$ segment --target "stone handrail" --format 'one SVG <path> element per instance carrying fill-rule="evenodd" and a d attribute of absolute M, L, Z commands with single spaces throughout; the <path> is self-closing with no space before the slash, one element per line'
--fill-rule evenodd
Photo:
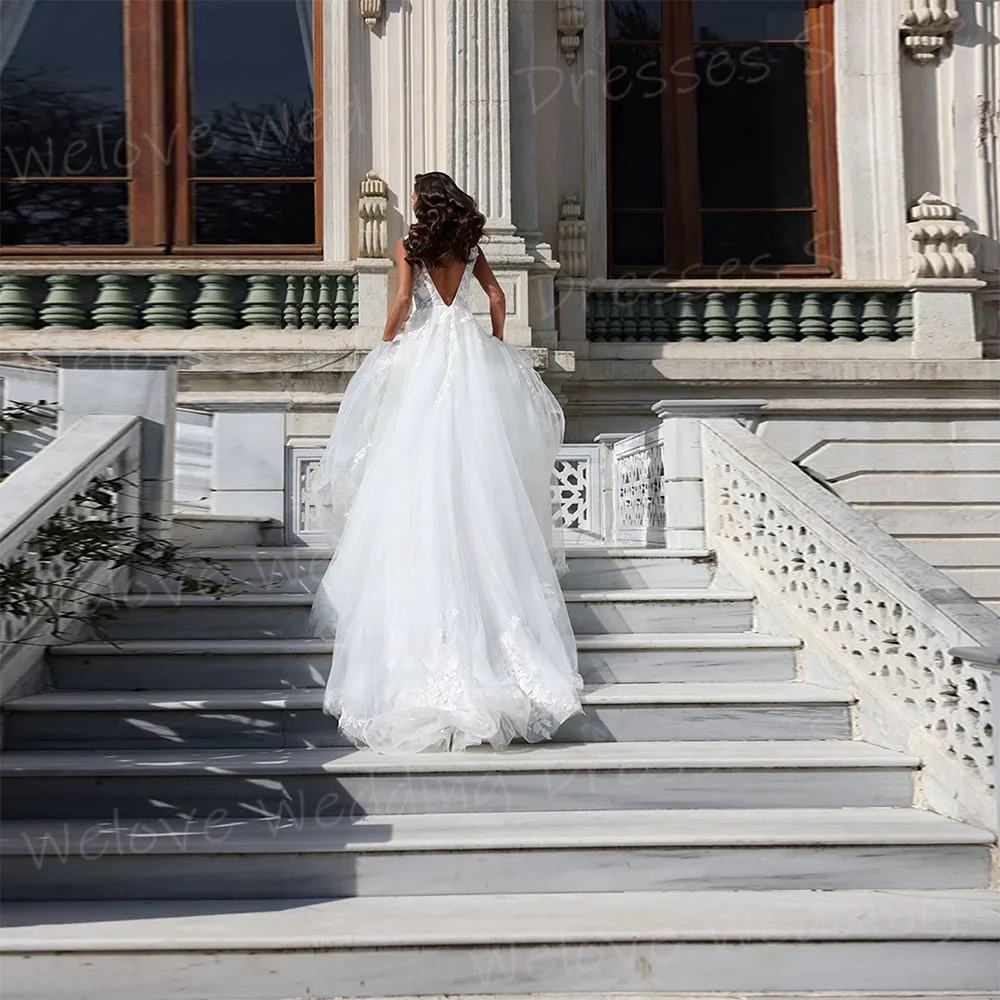
<path fill-rule="evenodd" d="M 925 803 L 940 812 L 996 828 L 996 812 L 990 683 L 984 672 L 968 665 L 953 646 L 1000 646 L 1000 618 L 945 576 L 733 420 L 702 421 L 702 448 L 707 529 L 720 564 L 756 594 L 763 614 L 775 625 L 805 639 L 805 676 L 845 686 L 859 698 L 859 725 L 862 737 L 922 756 L 924 764 L 920 792 Z"/>
<path fill-rule="evenodd" d="M 117 330 L 241 329 L 245 328 L 322 330 L 349 329 L 358 325 L 360 302 L 358 273 L 335 273 L 323 265 L 291 267 L 287 265 L 246 267 L 163 269 L 91 263 L 27 268 L 6 265 L 0 277 L 0 330 L 56 329 L 112 331 Z"/>
<path fill-rule="evenodd" d="M 70 573 L 74 576 L 74 585 L 95 593 L 111 581 L 103 563 L 96 562 L 76 567 L 64 566 L 58 558 L 42 561 L 33 545 L 39 530 L 60 513 L 75 512 L 85 517 L 97 516 L 92 509 L 75 509 L 74 497 L 98 479 L 137 477 L 140 461 L 140 419 L 134 415 L 84 416 L 0 484 L 0 564 L 7 566 L 20 561 L 48 581 L 65 580 Z M 0 641 L 6 645 L 32 634 L 39 623 L 8 616 L 0 622 Z M 134 485 L 119 490 L 115 516 L 137 515 L 138 510 L 138 488 Z M 48 596 L 57 610 L 60 602 L 60 594 L 52 592 Z"/>

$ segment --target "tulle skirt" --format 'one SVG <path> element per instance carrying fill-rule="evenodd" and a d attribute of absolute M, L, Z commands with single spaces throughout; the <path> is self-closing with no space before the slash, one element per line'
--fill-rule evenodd
<path fill-rule="evenodd" d="M 554 562 L 551 492 L 552 467 L 563 436 L 563 414 L 556 399 L 519 353 L 485 332 L 467 309 L 449 307 L 412 320 L 392 344 L 380 344 L 365 360 L 350 383 L 326 451 L 308 489 L 335 546 L 335 555 L 319 587 L 311 621 L 316 634 L 334 636 L 334 653 L 323 706 L 353 743 L 386 752 L 465 747 L 485 743 L 501 749 L 514 739 L 543 740 L 580 709 L 581 680 L 576 667 L 576 648 Z"/>

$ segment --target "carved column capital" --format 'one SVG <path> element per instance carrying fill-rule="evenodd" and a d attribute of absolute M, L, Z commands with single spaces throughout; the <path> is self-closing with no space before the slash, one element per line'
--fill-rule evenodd
<path fill-rule="evenodd" d="M 900 32 L 905 52 L 918 64 L 926 65 L 936 62 L 948 44 L 959 23 L 959 16 L 955 0 L 902 0 L 902 9 L 900 17 Z"/>

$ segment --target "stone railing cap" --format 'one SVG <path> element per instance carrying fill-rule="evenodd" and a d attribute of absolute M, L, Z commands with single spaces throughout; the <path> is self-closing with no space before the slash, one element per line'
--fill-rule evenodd
<path fill-rule="evenodd" d="M 702 418 L 733 417 L 755 413 L 765 408 L 771 400 L 763 399 L 691 399 L 669 400 L 664 399 L 653 404 L 652 409 L 655 414 L 662 419 L 675 416 L 690 416 Z"/>
<path fill-rule="evenodd" d="M 62 350 L 39 350 L 31 352 L 31 356 L 48 362 L 60 368 L 115 370 L 159 370 L 172 367 L 183 368 L 195 363 L 197 356 L 191 352 L 124 350 L 81 350 L 76 351 Z"/>
<path fill-rule="evenodd" d="M 965 660 L 982 669 L 1000 674 L 1000 647 L 974 647 L 954 647 L 949 649 L 949 655 Z"/>

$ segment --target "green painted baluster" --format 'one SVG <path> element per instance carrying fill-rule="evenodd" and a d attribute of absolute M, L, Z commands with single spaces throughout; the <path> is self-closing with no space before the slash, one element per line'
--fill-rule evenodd
<path fill-rule="evenodd" d="M 779 292 L 773 295 L 768 312 L 767 327 L 770 341 L 793 342 L 797 341 L 798 328 L 793 314 L 792 297 L 789 293 Z"/>
<path fill-rule="evenodd" d="M 360 311 L 359 282 L 359 274 L 355 273 L 351 278 L 351 296 L 350 319 L 350 324 L 352 328 L 359 325 Z"/>
<path fill-rule="evenodd" d="M 652 338 L 651 303 L 649 293 L 642 293 L 638 296 L 637 303 L 637 332 L 639 341 L 644 342 L 649 342 Z"/>
<path fill-rule="evenodd" d="M 851 293 L 841 293 L 836 296 L 831 312 L 831 329 L 834 341 L 847 342 L 854 342 L 860 339 L 861 333 L 860 326 L 855 309 L 855 295 Z"/>
<path fill-rule="evenodd" d="M 861 320 L 861 329 L 863 338 L 874 342 L 888 342 L 892 340 L 893 329 L 888 313 L 886 296 L 881 293 L 869 293 L 864 302 Z"/>
<path fill-rule="evenodd" d="M 110 330 L 137 329 L 139 323 L 139 312 L 134 299 L 131 276 L 118 273 L 97 276 L 98 294 L 91 313 L 97 329 Z"/>
<path fill-rule="evenodd" d="M 623 332 L 622 313 L 622 309 L 620 301 L 616 293 L 608 293 L 609 308 L 608 309 L 608 328 L 607 339 L 611 341 L 621 341 Z"/>
<path fill-rule="evenodd" d="M 188 327 L 189 313 L 183 302 L 182 290 L 184 281 L 182 275 L 170 273 L 156 273 L 148 278 L 149 292 L 145 302 L 140 309 L 145 326 L 152 329 L 182 329 Z"/>
<path fill-rule="evenodd" d="M 895 335 L 897 339 L 903 340 L 912 338 L 914 330 L 913 303 L 912 292 L 903 292 L 899 298 L 895 320 Z"/>
<path fill-rule="evenodd" d="M 716 291 L 708 293 L 704 313 L 704 323 L 705 331 L 708 341 L 729 342 L 735 339 L 732 321 L 730 319 L 727 306 L 727 297 L 725 293 Z"/>
<path fill-rule="evenodd" d="M 682 291 L 677 294 L 675 313 L 675 327 L 679 335 L 679 340 L 683 342 L 701 342 L 703 338 L 703 326 L 698 314 L 697 299 L 695 293 Z"/>
<path fill-rule="evenodd" d="M 588 341 L 597 340 L 595 331 L 596 309 L 596 293 L 589 292 L 585 300 L 585 336 Z"/>
<path fill-rule="evenodd" d="M 816 292 L 809 292 L 804 295 L 799 315 L 799 330 L 802 341 L 813 342 L 826 342 L 829 337 L 828 325 L 823 306 L 823 294 Z"/>
<path fill-rule="evenodd" d="M 83 304 L 81 276 L 73 274 L 55 274 L 46 277 L 48 291 L 39 313 L 43 326 L 47 328 L 87 329 L 89 325 L 87 311 Z"/>
<path fill-rule="evenodd" d="M 280 276 L 271 274 L 249 275 L 247 281 L 247 293 L 241 309 L 241 315 L 245 324 L 250 327 L 276 329 L 280 328 L 282 323 L 282 282 Z"/>
<path fill-rule="evenodd" d="M 659 341 L 668 340 L 670 335 L 670 322 L 667 311 L 666 296 L 661 292 L 655 292 L 653 296 L 651 314 L 652 335 L 654 340 Z"/>
<path fill-rule="evenodd" d="M 334 326 L 339 329 L 348 328 L 350 324 L 350 299 L 349 295 L 350 275 L 336 275 L 335 296 L 333 307 L 334 321 Z"/>
<path fill-rule="evenodd" d="M 608 306 L 606 292 L 591 292 L 587 299 L 591 312 L 591 325 L 588 335 L 588 339 L 599 341 L 606 340 L 608 329 Z"/>
<path fill-rule="evenodd" d="M 632 293 L 629 293 L 622 304 L 622 332 L 624 341 L 633 342 L 637 340 L 638 326 L 636 314 L 636 299 Z"/>
<path fill-rule="evenodd" d="M 326 330 L 333 328 L 333 313 L 332 282 L 333 276 L 328 274 L 319 275 L 319 294 L 317 312 L 318 328 Z"/>
<path fill-rule="evenodd" d="M 760 304 L 760 293 L 750 291 L 739 294 L 735 322 L 735 329 L 740 342 L 763 342 L 766 336 L 766 326 L 762 316 Z"/>
<path fill-rule="evenodd" d="M 283 328 L 290 329 L 297 329 L 301 327 L 301 318 L 299 302 L 299 277 L 294 275 L 286 275 L 285 280 L 284 302 L 282 313 L 282 320 Z"/>
<path fill-rule="evenodd" d="M 301 327 L 305 329 L 315 329 L 317 325 L 316 310 L 316 277 L 312 275 L 305 275 L 302 280 L 302 294 L 300 308 L 300 317 Z"/>
<path fill-rule="evenodd" d="M 230 276 L 222 274 L 206 274 L 198 277 L 199 287 L 197 297 L 191 311 L 192 320 L 195 327 L 202 328 L 233 329 L 239 326 L 239 313 L 234 302 L 234 284 Z"/>
<path fill-rule="evenodd" d="M 35 328 L 38 322 L 37 312 L 32 301 L 31 289 L 32 278 L 27 275 L 6 274 L 0 276 L 0 329 L 28 329 Z"/>

